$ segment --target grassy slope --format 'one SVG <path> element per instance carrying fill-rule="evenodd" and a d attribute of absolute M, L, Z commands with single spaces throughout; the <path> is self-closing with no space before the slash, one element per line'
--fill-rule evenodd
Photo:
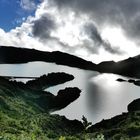
<path fill-rule="evenodd" d="M 101 122 L 96 124 L 93 126 L 89 128 L 89 132 L 99 132 L 103 134 L 106 139 L 116 140 L 125 139 L 127 140 L 132 139 L 132 140 L 137 139 L 135 140 L 140 140 L 140 111 L 133 111 L 135 112 L 122 113 L 124 114 L 111 118 L 113 119 L 105 120 L 101 121 Z"/>
<path fill-rule="evenodd" d="M 40 91 L 36 91 L 22 88 L 2 78 L 0 80 L 0 140 L 56 140 L 84 140 L 84 139 L 103 140 L 105 139 L 110 140 L 139 140 L 140 138 L 140 113 L 139 111 L 127 113 L 111 119 L 102 122 L 93 126 L 87 131 L 83 129 L 83 125 L 77 120 L 71 121 L 62 116 L 56 115 L 50 115 L 46 109 L 40 107 L 35 101 L 41 95 Z M 48 92 L 48 99 L 51 95 Z M 102 133 L 103 135 L 98 135 Z M 104 135 L 104 139 L 103 136 Z"/>
<path fill-rule="evenodd" d="M 78 121 L 70 121 L 65 118 L 66 117 L 61 117 L 58 115 L 50 115 L 47 107 L 47 105 L 45 109 L 40 106 L 39 105 L 36 101 L 42 94 L 46 94 L 47 97 L 48 95 L 48 103 L 52 96 L 50 93 L 39 91 L 34 91 L 36 90 L 22 88 L 3 78 L 1 78 L 0 81 L 0 135 L 0 139 L 13 139 L 11 140 L 17 139 L 21 140 L 22 139 L 20 138 L 28 140 L 29 139 L 46 140 L 48 136 L 48 138 L 57 138 L 62 135 L 71 135 L 80 132 L 82 129 L 82 125 L 83 124 Z M 73 126 L 75 126 L 76 124 L 77 128 Z"/>

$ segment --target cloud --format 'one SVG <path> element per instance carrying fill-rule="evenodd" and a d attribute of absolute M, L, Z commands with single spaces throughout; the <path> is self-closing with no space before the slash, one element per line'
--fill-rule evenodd
<path fill-rule="evenodd" d="M 22 9 L 29 11 L 35 10 L 37 5 L 36 6 L 35 0 L 20 0 L 20 5 Z"/>
<path fill-rule="evenodd" d="M 50 36 L 51 28 L 55 27 L 54 26 L 53 21 L 49 15 L 50 14 L 46 14 L 46 8 L 44 7 L 44 3 L 46 2 L 42 2 L 40 5 L 39 4 L 35 13 L 35 16 L 30 16 L 26 19 L 24 19 L 22 24 L 18 27 L 9 31 L 10 32 L 5 32 L 4 30 L 0 28 L 0 45 L 12 46 L 28 48 L 34 48 L 38 50 L 52 51 L 55 47 L 53 48 L 52 49 L 53 43 L 51 45 L 50 41 L 46 42 L 41 41 L 44 39 L 46 39 Z M 34 1 L 24 1 L 29 7 L 35 4 L 31 4 Z M 31 3 L 27 3 L 30 2 L 32 2 Z"/>
<path fill-rule="evenodd" d="M 102 31 L 106 25 L 117 26 L 121 26 L 116 21 L 118 15 L 116 13 L 113 15 L 116 15 L 115 20 L 111 20 L 109 16 L 110 13 L 103 15 L 106 11 L 102 12 L 100 11 L 106 10 L 107 6 L 103 7 L 106 0 L 102 1 L 102 8 L 100 8 L 100 3 L 95 0 L 66 0 L 61 0 L 59 1 L 55 0 L 46 0 L 38 5 L 34 16 L 31 16 L 24 20 L 20 27 L 17 27 L 8 32 L 4 32 L 4 30 L 0 29 L 0 45 L 6 45 L 30 48 L 34 48 L 39 50 L 52 51 L 62 51 L 73 54 L 88 60 L 98 61 L 98 62 L 105 59 L 110 60 L 116 58 L 124 58 L 123 49 L 114 45 L 106 39 L 102 38 Z M 93 6 L 93 1 L 96 2 Z M 52 1 L 56 1 L 53 4 Z M 109 12 L 109 6 L 108 9 Z M 112 35 L 112 33 L 109 34 Z M 79 8 L 78 6 L 79 3 Z"/>
<path fill-rule="evenodd" d="M 140 34 L 140 1 L 138 0 L 101 0 L 103 1 L 97 0 L 52 0 L 51 3 L 54 2 L 53 4 L 55 4 L 59 9 L 66 10 L 66 11 L 69 10 L 74 11 L 79 15 L 82 13 L 87 15 L 88 16 L 101 27 L 108 25 L 112 26 L 117 27 L 117 26 L 122 28 L 125 34 L 126 35 L 131 39 L 135 40 L 136 42 L 140 42 L 139 40 Z"/>
<path fill-rule="evenodd" d="M 9 46 L 21 47 L 26 48 L 33 48 L 39 50 L 51 51 L 51 49 L 41 42 L 39 41 L 31 35 L 32 31 L 32 21 L 34 20 L 33 17 L 27 17 L 29 18 L 25 21 L 27 22 L 21 23 L 23 24 L 19 27 L 17 27 L 8 32 L 6 32 L 2 29 L 0 27 L 0 45 Z"/>
<path fill-rule="evenodd" d="M 84 27 L 85 34 L 87 34 L 89 38 L 93 41 L 92 44 L 94 44 L 94 48 L 95 46 L 98 51 L 99 47 L 102 47 L 107 51 L 113 54 L 123 54 L 124 52 L 120 50 L 120 48 L 112 46 L 111 45 L 108 41 L 102 39 L 102 38 L 96 26 L 92 23 L 86 23 Z"/>
<path fill-rule="evenodd" d="M 50 38 L 51 29 L 52 30 L 54 30 L 56 28 L 55 21 L 53 21 L 53 20 L 50 15 L 49 15 L 45 13 L 45 14 L 40 17 L 40 18 L 33 21 L 32 32 L 33 36 L 40 38 L 40 40 L 48 40 L 46 39 Z"/>

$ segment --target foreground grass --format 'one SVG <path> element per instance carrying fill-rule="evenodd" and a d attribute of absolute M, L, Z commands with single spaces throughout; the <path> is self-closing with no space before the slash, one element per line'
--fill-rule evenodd
<path fill-rule="evenodd" d="M 86 124 L 76 120 L 69 120 L 63 116 L 55 115 L 50 115 L 48 110 L 48 106 L 43 107 L 37 102 L 41 95 L 45 94 L 40 91 L 35 91 L 30 89 L 26 89 L 21 87 L 16 84 L 12 84 L 8 80 L 0 79 L 0 140 L 140 140 L 140 111 L 136 111 L 125 113 L 121 115 L 115 117 L 109 120 L 104 120 L 99 123 L 92 126 L 87 129 L 87 125 Z M 52 98 L 52 95 L 45 93 L 47 95 L 44 97 Z M 49 100 L 45 100 L 50 104 Z"/>

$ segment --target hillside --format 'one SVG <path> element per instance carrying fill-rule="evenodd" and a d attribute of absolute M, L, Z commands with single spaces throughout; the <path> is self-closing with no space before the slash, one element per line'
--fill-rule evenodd
<path fill-rule="evenodd" d="M 137 56 L 132 58 L 128 58 L 128 59 L 117 62 L 112 61 L 108 61 L 102 62 L 98 64 L 95 64 L 89 61 L 87 61 L 83 59 L 73 55 L 62 52 L 57 51 L 51 52 L 38 51 L 38 50 L 24 48 L 20 48 L 4 46 L 0 46 L 0 64 L 12 64 L 25 63 L 35 61 L 41 61 L 45 62 L 54 63 L 67 66 L 74 67 L 86 70 L 90 70 L 97 71 L 103 73 L 111 73 L 118 74 L 131 77 L 140 78 L 140 55 Z"/>
<path fill-rule="evenodd" d="M 119 115 L 108 120 L 103 120 L 100 122 L 96 124 L 89 128 L 88 132 L 90 135 L 91 131 L 93 133 L 99 133 L 103 134 L 105 139 L 108 140 L 139 140 L 140 138 L 140 109 L 138 112 L 138 110 L 136 111 L 131 111 L 127 113 L 123 113 L 122 115 Z M 139 99 L 139 103 L 140 105 L 140 101 Z"/>
<path fill-rule="evenodd" d="M 44 76 L 32 81 L 31 80 L 32 86 L 29 86 L 28 82 L 27 84 L 21 83 L 23 82 L 10 81 L 2 77 L 0 77 L 0 139 L 6 139 L 4 140 L 10 139 L 12 140 L 17 138 L 20 139 L 22 137 L 26 139 L 34 139 L 34 137 L 36 137 L 40 139 L 40 140 L 44 138 L 44 134 L 47 138 L 52 137 L 63 134 L 63 136 L 66 132 L 70 134 L 79 132 L 82 128 L 82 124 L 78 121 L 74 120 L 75 121 L 70 121 L 65 118 L 58 115 L 50 115 L 49 112 L 52 111 L 64 108 L 65 107 L 79 97 L 81 91 L 77 88 L 67 88 L 59 91 L 57 96 L 55 96 L 51 93 L 44 91 L 41 89 L 35 89 L 31 87 L 33 86 L 34 88 L 34 81 L 36 85 L 38 81 L 44 86 L 45 84 L 50 86 L 55 84 L 50 82 L 50 79 L 56 77 L 54 78 L 59 79 L 63 77 L 63 80 L 58 80 L 58 84 L 63 83 L 65 82 L 73 79 L 73 76 L 71 75 L 66 74 L 62 73 L 53 73 L 46 76 Z M 78 128 L 74 128 L 75 124 Z M 55 83 L 56 86 L 57 81 L 56 79 Z M 58 124 L 55 123 L 57 122 Z"/>
<path fill-rule="evenodd" d="M 11 81 L 12 77 L 3 77 L 5 76 L 0 77 L 0 140 L 86 140 L 90 139 L 97 140 L 140 140 L 140 112 L 139 108 L 140 102 L 140 98 L 134 101 L 128 105 L 128 112 L 110 119 L 102 121 L 92 126 L 87 126 L 90 124 L 86 119 L 81 122 L 77 120 L 68 120 L 66 117 L 57 115 L 51 115 L 50 112 L 61 109 L 65 107 L 77 99 L 80 95 L 81 90 L 77 87 L 68 87 L 64 89 L 59 90 L 56 96 L 49 92 L 44 91 L 44 89 L 73 80 L 74 76 L 69 74 L 63 73 L 50 73 L 50 74 L 41 76 L 29 81 L 25 83 L 15 81 Z M 93 63 L 69 54 L 60 52 L 44 52 L 31 49 L 27 49 L 10 47 L 0 46 L 0 64 L 14 64 L 25 63 L 35 61 L 41 61 L 59 64 L 78 68 L 87 70 L 91 70 L 100 72 L 113 73 L 131 77 L 140 78 L 139 69 L 140 71 L 140 56 L 135 57 L 131 58 L 118 62 L 110 61 L 101 63 L 97 65 Z M 139 86 L 139 80 L 131 80 L 130 78 L 129 82 L 133 83 Z M 126 80 L 120 79 L 117 81 L 124 81 Z"/>
<path fill-rule="evenodd" d="M 140 55 L 137 56 L 128 58 L 128 59 L 117 62 L 111 61 L 102 62 L 99 64 L 98 65 L 98 71 L 101 72 L 111 73 L 118 74 L 125 76 L 137 78 L 140 78 Z"/>
<path fill-rule="evenodd" d="M 77 120 L 69 120 L 63 116 L 55 115 L 50 115 L 49 111 L 50 112 L 63 108 L 75 100 L 80 96 L 80 90 L 77 88 L 67 88 L 59 91 L 57 96 L 47 92 L 30 87 L 25 84 L 21 82 L 11 81 L 0 76 L 0 140 L 64 140 L 82 140 L 93 139 L 97 140 L 101 137 L 100 139 L 105 140 L 115 140 L 124 139 L 139 140 L 140 128 L 140 110 L 135 111 L 135 101 L 128 107 L 131 108 L 130 112 L 120 115 L 109 120 L 104 120 L 92 126 L 87 129 L 83 124 L 85 124 Z M 140 99 L 136 101 L 140 103 Z M 55 75 L 58 76 L 58 74 Z"/>
<path fill-rule="evenodd" d="M 51 52 L 45 52 L 32 49 L 20 48 L 12 47 L 0 46 L 0 64 L 10 64 L 25 63 L 35 61 L 41 61 L 45 62 L 54 63 L 62 65 L 70 66 L 71 67 L 75 67 L 83 69 L 87 69 L 87 70 L 91 69 L 91 70 L 95 69 L 96 65 L 97 64 L 92 63 L 92 62 L 84 60 L 78 57 L 65 53 L 57 51 Z"/>

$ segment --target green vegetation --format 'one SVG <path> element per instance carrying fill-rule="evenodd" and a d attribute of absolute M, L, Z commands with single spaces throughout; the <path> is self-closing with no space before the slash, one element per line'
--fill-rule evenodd
<path fill-rule="evenodd" d="M 88 128 L 88 127 L 92 125 L 92 123 L 90 121 L 89 123 L 87 119 L 83 114 L 82 118 L 84 129 L 86 132 Z"/>
<path fill-rule="evenodd" d="M 140 140 L 140 111 L 136 111 L 122 114 L 122 115 L 113 118 L 109 120 L 104 120 L 97 124 L 92 126 L 83 115 L 82 122 L 75 120 L 69 120 L 63 116 L 55 115 L 50 115 L 49 111 L 51 102 L 54 97 L 51 93 L 46 92 L 42 91 L 37 91 L 33 89 L 27 88 L 23 83 L 11 82 L 3 78 L 0 78 L 0 140 Z M 42 99 L 41 96 L 45 97 L 45 103 L 43 107 L 40 103 Z"/>
<path fill-rule="evenodd" d="M 77 121 L 76 120 L 72 121 L 67 120 L 64 116 L 54 115 L 50 115 L 49 113 L 50 109 L 54 109 L 52 108 L 53 106 L 55 110 L 57 105 L 53 105 L 55 104 L 54 100 L 59 99 L 60 101 L 56 103 L 64 107 L 60 104 L 61 100 L 60 99 L 61 96 L 62 100 L 64 95 L 65 90 L 62 90 L 62 95 L 59 91 L 59 96 L 55 96 L 52 94 L 44 91 L 31 89 L 31 88 L 26 87 L 26 85 L 22 83 L 14 81 L 13 82 L 8 80 L 4 78 L 0 78 L 0 140 L 19 140 L 23 139 L 28 140 L 37 140 L 58 139 L 62 135 L 74 135 L 82 131 L 83 127 L 81 122 Z M 71 90 L 70 88 L 67 88 L 66 91 L 75 91 L 81 92 L 77 89 Z"/>
<path fill-rule="evenodd" d="M 96 124 L 88 129 L 89 133 L 94 132 L 98 132 L 103 134 L 106 139 L 110 138 L 112 140 L 131 140 L 140 138 L 140 111 L 133 111 L 135 112 L 122 113 L 124 114 L 120 115 L 108 120 L 104 120 L 97 124 Z"/>

